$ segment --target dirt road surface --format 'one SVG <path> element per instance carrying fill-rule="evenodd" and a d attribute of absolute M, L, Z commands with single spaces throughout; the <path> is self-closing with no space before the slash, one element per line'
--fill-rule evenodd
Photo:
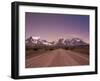
<path fill-rule="evenodd" d="M 84 65 L 88 65 L 89 63 L 89 55 L 85 54 L 78 53 L 68 50 L 61 49 L 57 49 L 55 50 L 41 54 L 37 54 L 39 55 L 32 57 L 28 58 L 27 57 L 25 62 L 26 68 L 43 67 L 48 67 L 63 66 L 69 66 Z"/>

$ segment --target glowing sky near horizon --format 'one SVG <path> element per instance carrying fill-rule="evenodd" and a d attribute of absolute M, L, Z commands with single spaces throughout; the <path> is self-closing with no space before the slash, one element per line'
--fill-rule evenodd
<path fill-rule="evenodd" d="M 78 15 L 58 14 L 41 13 L 36 13 L 26 12 L 25 15 L 25 24 L 26 34 L 25 32 L 26 36 L 26 39 L 31 36 L 40 37 L 42 39 L 44 39 L 50 41 L 55 41 L 60 38 L 69 39 L 74 38 L 72 37 L 76 37 L 80 38 L 86 42 L 89 43 L 89 16 L 87 15 Z"/>

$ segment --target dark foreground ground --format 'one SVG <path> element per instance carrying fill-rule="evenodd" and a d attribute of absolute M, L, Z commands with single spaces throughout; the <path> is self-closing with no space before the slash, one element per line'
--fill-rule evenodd
<path fill-rule="evenodd" d="M 84 65 L 89 65 L 89 56 L 88 52 L 84 50 L 85 51 L 80 50 L 77 52 L 76 48 L 75 50 L 71 50 L 59 49 L 54 49 L 56 50 L 44 51 L 40 50 L 42 51 L 32 51 L 32 50 L 27 52 L 26 50 L 27 55 L 26 53 L 25 65 L 27 65 L 24 67 L 28 68 L 43 67 L 49 67 L 64 66 L 69 66 Z M 82 52 L 84 53 L 81 53 Z"/>

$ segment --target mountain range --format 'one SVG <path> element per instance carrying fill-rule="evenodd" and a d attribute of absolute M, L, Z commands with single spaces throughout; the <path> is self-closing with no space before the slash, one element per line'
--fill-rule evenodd
<path fill-rule="evenodd" d="M 52 41 L 50 42 L 46 40 L 42 39 L 39 38 L 41 37 L 36 37 L 32 36 L 30 37 L 25 40 L 26 46 L 32 46 L 30 47 L 37 46 L 74 46 L 85 45 L 89 45 L 81 39 L 79 38 L 65 39 L 61 38 L 56 41 Z"/>

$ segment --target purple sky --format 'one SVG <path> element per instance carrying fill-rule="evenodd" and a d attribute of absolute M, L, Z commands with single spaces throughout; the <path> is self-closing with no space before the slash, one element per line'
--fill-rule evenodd
<path fill-rule="evenodd" d="M 26 34 L 26 38 L 27 38 L 31 36 L 37 36 L 35 37 L 39 36 L 42 40 L 43 39 L 50 41 L 55 41 L 60 38 L 69 39 L 75 37 L 81 38 L 82 39 L 86 42 L 89 43 L 89 16 L 87 15 L 75 15 L 61 14 L 57 14 L 41 13 L 36 13 L 26 12 L 25 17 Z"/>

